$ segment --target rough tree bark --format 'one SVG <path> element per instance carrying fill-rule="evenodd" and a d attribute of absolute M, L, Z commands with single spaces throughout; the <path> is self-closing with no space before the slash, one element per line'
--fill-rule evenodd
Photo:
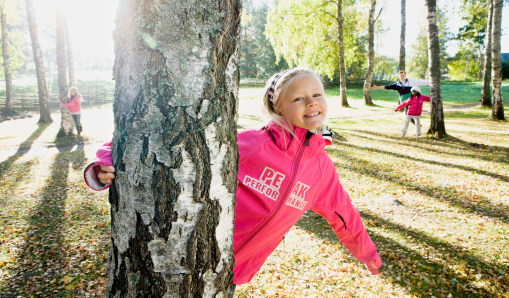
<path fill-rule="evenodd" d="M 238 156 L 236 123 L 238 104 L 238 85 L 240 78 L 238 63 L 241 5 L 241 0 L 201 0 L 179 1 L 123 0 L 119 2 L 114 33 L 115 55 L 114 78 L 116 82 L 114 104 L 114 117 L 115 129 L 112 148 L 117 177 L 110 190 L 112 242 L 108 264 L 108 281 L 107 292 L 109 297 L 218 297 L 229 298 L 233 280 L 233 248 L 234 204 L 238 167 Z"/>
<path fill-rule="evenodd" d="M 489 12 L 487 24 L 487 31 L 485 54 L 485 59 L 483 75 L 483 80 L 481 98 L 481 106 L 486 107 L 491 107 L 492 103 L 491 102 L 491 79 L 492 57 L 492 30 L 493 24 L 492 26 L 493 14 L 493 0 L 489 0 Z"/>
<path fill-rule="evenodd" d="M 11 116 L 16 114 L 13 103 L 13 93 L 12 76 L 12 72 L 10 64 L 10 60 L 8 39 L 7 16 L 4 8 L 0 6 L 1 29 L 2 35 L 2 51 L 4 63 L 5 80 L 6 88 L 6 103 L 5 108 L 3 112 L 3 116 Z"/>
<path fill-rule="evenodd" d="M 406 55 L 405 48 L 405 44 L 406 24 L 406 0 L 401 0 L 401 22 L 400 43 L 399 64 L 399 70 L 405 70 L 405 53 Z"/>
<path fill-rule="evenodd" d="M 338 43 L 340 51 L 339 61 L 340 67 L 340 94 L 342 105 L 342 107 L 349 107 L 347 98 L 346 85 L 346 73 L 344 57 L 344 45 L 343 28 L 342 5 L 342 0 L 337 0 L 338 12 L 337 18 L 338 26 Z"/>
<path fill-rule="evenodd" d="M 42 55 L 38 37 L 37 26 L 35 15 L 34 11 L 33 0 L 27 0 L 25 1 L 27 13 L 27 17 L 31 39 L 37 78 L 39 99 L 40 113 L 40 117 L 38 123 L 48 123 L 53 121 L 51 117 L 49 106 L 49 100 L 45 75 L 45 73 Z"/>
<path fill-rule="evenodd" d="M 57 61 L 58 75 L 59 97 L 61 103 L 68 103 L 69 101 L 67 80 L 66 77 L 66 61 L 65 38 L 65 11 L 62 4 L 62 0 L 57 1 L 56 10 L 56 41 Z M 61 124 L 58 136 L 64 136 L 72 133 L 71 116 L 68 107 L 60 107 L 61 117 Z"/>
<path fill-rule="evenodd" d="M 501 47 L 501 28 L 502 18 L 503 0 L 493 0 L 493 17 L 492 22 L 493 26 L 492 31 L 492 56 L 493 98 L 492 113 L 491 118 L 494 120 L 504 120 L 503 94 L 502 93 L 502 70 Z"/>
<path fill-rule="evenodd" d="M 368 68 L 365 77 L 364 89 L 363 94 L 365 105 L 372 106 L 373 104 L 371 97 L 371 84 L 374 65 L 374 28 L 375 20 L 374 16 L 376 4 L 376 0 L 370 0 L 371 4 L 370 11 L 369 10 L 368 29 L 369 34 L 368 43 Z"/>
<path fill-rule="evenodd" d="M 446 136 L 445 124 L 444 120 L 442 99 L 441 96 L 441 83 L 440 78 L 441 76 L 440 69 L 439 41 L 437 23 L 436 0 L 426 0 L 425 4 L 428 45 L 430 80 L 431 115 L 431 123 L 428 133 L 433 135 L 438 138 L 442 138 Z"/>
<path fill-rule="evenodd" d="M 69 83 L 71 87 L 76 87 L 75 82 L 74 66 L 73 57 L 69 27 L 67 15 L 65 15 L 65 20 L 64 18 L 65 24 L 65 35 L 66 41 L 67 57 L 69 73 Z"/>

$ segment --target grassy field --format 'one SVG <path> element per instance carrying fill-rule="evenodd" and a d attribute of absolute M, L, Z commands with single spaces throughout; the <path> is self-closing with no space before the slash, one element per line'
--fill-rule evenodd
<path fill-rule="evenodd" d="M 354 95 L 358 90 L 349 93 L 354 109 L 336 109 L 330 123 L 336 134 L 333 145 L 326 149 L 334 161 L 342 183 L 357 208 L 388 269 L 380 276 L 367 275 L 364 265 L 355 260 L 341 245 L 324 219 L 308 211 L 271 256 L 251 283 L 237 287 L 236 297 L 509 297 L 509 127 L 507 122 L 487 121 L 490 110 L 475 108 L 452 110 L 445 114 L 446 127 L 449 137 L 440 141 L 426 137 L 413 137 L 412 125 L 406 138 L 398 138 L 403 122 L 401 113 L 387 114 L 395 104 L 396 94 L 381 89 L 379 94 L 389 94 L 391 99 L 377 101 L 379 107 L 366 109 Z M 107 192 L 93 192 L 83 183 L 82 170 L 94 156 L 95 145 L 111 139 L 113 128 L 111 106 L 85 107 L 83 115 L 84 134 L 70 139 L 64 145 L 78 145 L 69 150 L 60 149 L 55 152 L 49 149 L 61 148 L 54 137 L 58 128 L 59 114 L 52 115 L 56 123 L 39 126 L 36 118 L 0 123 L 0 151 L 9 153 L 0 157 L 0 256 L 0 297 L 101 297 L 106 285 L 106 266 L 109 243 L 110 218 Z M 248 98 L 259 89 L 242 89 L 241 93 L 239 127 L 245 127 L 259 123 L 261 116 L 253 109 L 260 104 Z M 424 116 L 422 121 L 424 133 L 429 127 L 429 117 Z M 451 104 L 476 102 L 473 95 L 470 101 L 454 100 Z M 331 94 L 330 105 L 336 107 L 339 100 Z M 463 87 L 451 84 L 450 88 L 477 88 L 473 85 Z"/>

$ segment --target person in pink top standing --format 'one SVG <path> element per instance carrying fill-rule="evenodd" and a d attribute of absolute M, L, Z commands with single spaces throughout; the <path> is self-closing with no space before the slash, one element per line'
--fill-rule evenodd
<path fill-rule="evenodd" d="M 401 136 L 402 138 L 406 135 L 410 120 L 413 119 L 415 120 L 416 136 L 420 136 L 421 134 L 420 115 L 421 117 L 423 104 L 426 100 L 426 102 L 430 102 L 430 97 L 421 94 L 421 89 L 415 85 L 411 90 L 412 96 L 397 107 L 395 111 L 408 107 L 408 113 L 406 117 Z"/>
<path fill-rule="evenodd" d="M 81 101 L 82 97 L 80 93 L 78 91 L 76 87 L 71 87 L 69 92 L 70 102 L 68 103 L 61 103 L 60 105 L 63 107 L 68 107 L 71 115 L 75 124 L 78 135 L 82 132 L 82 126 L 80 121 L 81 115 Z"/>
<path fill-rule="evenodd" d="M 309 69 L 295 68 L 277 74 L 269 79 L 263 99 L 264 111 L 271 119 L 263 128 L 238 131 L 239 160 L 238 185 L 236 192 L 235 224 L 233 245 L 235 261 L 232 294 L 237 284 L 249 283 L 286 234 L 307 210 L 311 210 L 324 217 L 345 247 L 359 260 L 364 263 L 371 274 L 376 275 L 381 272 L 382 260 L 362 221 L 359 213 L 352 204 L 348 195 L 339 180 L 334 163 L 325 151 L 325 146 L 332 144 L 332 134 L 323 126 L 327 113 L 327 105 L 323 85 L 318 75 Z M 97 154 L 96 161 L 87 167 L 84 174 L 87 184 L 92 188 L 98 190 L 106 189 L 113 183 L 115 169 L 112 160 L 112 142 L 104 144 Z"/>

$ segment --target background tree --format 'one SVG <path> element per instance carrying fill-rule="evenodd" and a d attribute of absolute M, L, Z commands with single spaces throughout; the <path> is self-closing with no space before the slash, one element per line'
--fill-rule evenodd
<path fill-rule="evenodd" d="M 406 0 L 401 0 L 401 18 L 400 43 L 399 64 L 399 69 L 401 70 L 405 70 L 405 44 L 406 24 Z"/>
<path fill-rule="evenodd" d="M 283 56 L 290 66 L 299 65 L 312 69 L 321 74 L 334 78 L 340 75 L 339 65 L 340 53 L 338 38 L 339 37 L 338 12 L 337 1 L 311 0 L 289 0 L 287 1 L 278 1 L 269 12 L 266 33 L 277 55 Z M 351 77 L 361 78 L 365 70 L 367 37 L 366 33 L 368 5 L 365 1 L 343 0 L 341 4 L 343 25 L 343 42 L 345 66 L 351 73 Z"/>
<path fill-rule="evenodd" d="M 344 44 L 343 21 L 343 15 L 342 11 L 343 5 L 342 0 L 337 0 L 337 17 L 336 17 L 338 25 L 338 36 L 339 58 L 340 80 L 340 96 L 342 104 L 342 107 L 350 107 L 347 100 L 346 83 L 346 74 L 344 54 Z"/>
<path fill-rule="evenodd" d="M 407 68 L 407 72 L 410 77 L 425 79 L 425 78 L 429 78 L 429 56 L 428 33 L 425 25 L 424 24 L 419 26 L 416 41 L 411 48 L 411 55 L 408 60 Z M 448 66 L 447 59 L 448 61 L 447 45 L 451 38 L 451 35 L 448 28 L 448 24 L 447 11 L 445 7 L 441 8 L 437 6 L 436 8 L 437 12 L 436 17 L 439 42 L 440 70 L 442 74 L 448 72 Z M 427 24 L 427 20 L 425 20 L 425 24 Z"/>
<path fill-rule="evenodd" d="M 484 66 L 482 87 L 481 98 L 481 106 L 486 107 L 491 107 L 492 103 L 491 102 L 491 80 L 492 58 L 492 31 L 493 21 L 492 23 L 493 17 L 493 0 L 489 0 L 489 11 L 487 23 L 486 38 L 485 56 L 484 60 L 485 60 Z"/>
<path fill-rule="evenodd" d="M 492 113 L 491 118 L 495 120 L 504 120 L 504 113 L 502 89 L 502 70 L 501 47 L 501 26 L 502 20 L 503 0 L 493 0 L 493 16 L 492 23 L 493 21 L 492 36 L 493 37 L 492 44 L 492 58 L 493 94 L 493 98 Z"/>
<path fill-rule="evenodd" d="M 438 138 L 443 138 L 446 134 L 441 93 L 441 84 L 440 79 L 441 75 L 440 64 L 440 42 L 437 21 L 438 23 L 436 4 L 436 0 L 426 0 L 425 5 L 427 24 L 429 55 L 429 67 L 430 87 L 431 109 L 431 121 L 430 128 L 428 132 Z"/>
<path fill-rule="evenodd" d="M 38 37 L 37 26 L 35 15 L 34 11 L 33 0 L 25 0 L 26 5 L 27 17 L 31 39 L 34 59 L 36 70 L 38 90 L 40 114 L 39 123 L 47 123 L 52 122 L 52 118 L 51 118 L 48 99 L 48 94 L 44 66 L 43 59 Z"/>
<path fill-rule="evenodd" d="M 59 99 L 61 103 L 69 103 L 69 95 L 68 97 L 69 88 L 67 84 L 66 71 L 65 31 L 66 16 L 62 1 L 63 0 L 57 1 L 56 10 L 56 41 L 57 59 L 58 77 Z M 60 107 L 61 117 L 61 125 L 57 136 L 64 136 L 72 133 L 71 114 L 70 116 L 69 108 L 65 107 Z"/>
<path fill-rule="evenodd" d="M 238 154 L 236 125 L 239 75 L 238 62 L 241 5 L 239 0 L 166 1 L 153 5 L 133 0 L 123 0 L 116 16 L 114 78 L 116 82 L 114 104 L 114 119 L 115 129 L 112 148 L 117 177 L 110 191 L 112 238 L 111 252 L 108 263 L 108 280 L 107 292 L 109 297 L 230 297 L 233 278 L 233 248 L 234 200 L 237 182 Z"/>
<path fill-rule="evenodd" d="M 4 116 L 12 116 L 16 114 L 13 103 L 13 89 L 12 80 L 13 70 L 18 68 L 22 65 L 23 57 L 24 57 L 22 49 L 23 38 L 19 32 L 20 31 L 9 32 L 8 25 L 12 25 L 18 23 L 20 19 L 20 2 L 17 0 L 6 1 L 8 0 L 0 0 L 0 22 L 2 39 L 1 43 L 2 49 L 2 63 L 3 65 L 2 69 L 5 77 L 6 91 L 6 104 L 3 113 Z"/>
<path fill-rule="evenodd" d="M 67 61 L 69 72 L 69 83 L 71 87 L 76 87 L 75 80 L 74 65 L 74 61 L 72 48 L 68 20 L 67 16 L 66 16 L 64 22 L 65 20 L 65 35 L 66 41 L 67 57 Z"/>
<path fill-rule="evenodd" d="M 374 33 L 375 27 L 374 25 L 378 18 L 379 14 L 375 19 L 376 0 L 370 0 L 371 6 L 370 6 L 368 22 L 368 66 L 365 77 L 363 96 L 365 105 L 371 106 L 373 103 L 371 97 L 371 83 L 374 65 L 374 57 L 375 53 L 374 48 Z"/>

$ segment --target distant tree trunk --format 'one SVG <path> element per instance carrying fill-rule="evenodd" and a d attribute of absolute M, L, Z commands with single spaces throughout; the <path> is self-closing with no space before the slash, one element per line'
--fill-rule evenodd
<path fill-rule="evenodd" d="M 75 82 L 74 66 L 73 57 L 69 27 L 67 15 L 65 15 L 65 35 L 66 39 L 67 57 L 69 72 L 69 83 L 71 87 L 76 87 Z"/>
<path fill-rule="evenodd" d="M 495 120 L 504 120 L 503 94 L 502 93 L 502 71 L 501 48 L 501 26 L 502 20 L 503 0 L 493 0 L 493 10 L 492 49 L 492 63 L 493 79 L 493 100 L 492 113 L 491 118 Z"/>
<path fill-rule="evenodd" d="M 347 98 L 346 83 L 346 74 L 344 58 L 344 47 L 343 28 L 342 5 L 342 0 L 338 0 L 337 4 L 338 8 L 338 14 L 337 18 L 338 24 L 338 43 L 340 51 L 339 52 L 340 74 L 340 94 L 342 105 L 342 107 L 349 107 Z"/>
<path fill-rule="evenodd" d="M 31 39 L 37 78 L 39 99 L 40 113 L 39 123 L 48 123 L 53 121 L 50 114 L 48 94 L 43 60 L 38 37 L 37 26 L 35 15 L 34 11 L 33 0 L 25 0 L 27 13 L 27 18 Z"/>
<path fill-rule="evenodd" d="M 437 25 L 436 0 L 426 0 L 425 5 L 427 23 L 426 21 L 427 28 L 429 63 L 429 67 L 431 107 L 431 123 L 428 133 L 433 135 L 438 138 L 443 138 L 446 134 L 441 93 L 440 70 L 439 39 Z"/>
<path fill-rule="evenodd" d="M 238 58 L 241 8 L 241 0 L 192 0 L 183 2 L 178 0 L 161 1 L 149 8 L 140 0 L 122 0 L 116 18 L 116 28 L 113 34 L 116 58 L 113 72 L 115 81 L 113 156 L 118 175 L 110 190 L 112 241 L 108 264 L 107 297 L 230 297 L 233 278 L 233 254 L 234 202 L 237 182 L 238 156 L 236 123 L 238 106 L 239 62 Z"/>
<path fill-rule="evenodd" d="M 405 47 L 406 17 L 406 0 L 401 0 L 401 22 L 400 43 L 399 64 L 399 70 L 405 70 Z"/>
<path fill-rule="evenodd" d="M 483 75 L 483 79 L 481 99 L 481 106 L 486 107 L 491 107 L 492 103 L 491 102 L 491 79 L 492 57 L 492 39 L 493 17 L 493 0 L 489 0 L 489 12 L 487 26 L 487 41 L 485 51 L 485 58 Z"/>
<path fill-rule="evenodd" d="M 467 57 L 466 69 L 465 70 L 464 81 L 467 81 L 468 77 L 468 72 L 470 60 L 470 54 L 468 54 Z"/>
<path fill-rule="evenodd" d="M 57 1 L 56 10 L 56 43 L 58 76 L 59 98 L 61 103 L 69 103 L 68 90 L 69 88 L 67 84 L 66 73 L 66 62 L 65 39 L 65 12 L 61 1 Z M 61 115 L 61 127 L 58 136 L 68 135 L 68 134 L 72 133 L 71 116 L 68 107 L 60 107 Z"/>
<path fill-rule="evenodd" d="M 373 104 L 370 93 L 371 89 L 371 83 L 374 65 L 374 25 L 375 21 L 374 16 L 376 4 L 376 0 L 370 0 L 371 4 L 369 13 L 368 28 L 369 33 L 368 50 L 368 68 L 365 77 L 364 89 L 363 94 L 365 105 L 372 106 Z"/>
<path fill-rule="evenodd" d="M 6 104 L 5 108 L 3 112 L 3 116 L 11 116 L 15 114 L 13 102 L 13 93 L 12 76 L 12 72 L 10 64 L 10 60 L 8 39 L 7 16 L 3 7 L 0 6 L 1 27 L 2 35 L 2 51 L 4 63 L 5 80 L 6 88 Z"/>

